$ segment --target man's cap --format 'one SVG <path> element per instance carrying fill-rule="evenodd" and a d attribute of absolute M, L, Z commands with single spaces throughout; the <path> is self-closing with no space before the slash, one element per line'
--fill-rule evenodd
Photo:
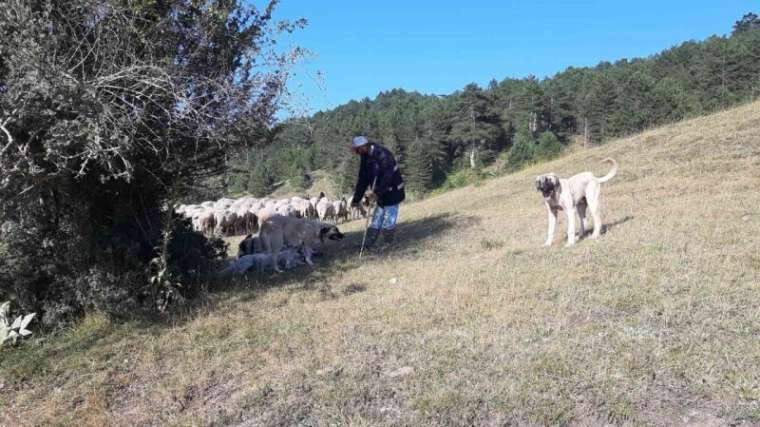
<path fill-rule="evenodd" d="M 357 136 L 352 139 L 352 148 L 357 148 L 365 145 L 369 143 L 369 140 L 364 136 Z"/>

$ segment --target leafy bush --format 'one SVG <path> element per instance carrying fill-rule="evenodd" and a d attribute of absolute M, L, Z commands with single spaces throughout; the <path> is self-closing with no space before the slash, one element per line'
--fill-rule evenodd
<path fill-rule="evenodd" d="M 440 192 L 463 187 L 470 185 L 479 185 L 482 181 L 484 177 L 480 171 L 468 168 L 464 168 L 447 175 L 445 180 L 441 186 L 434 192 Z"/>
<path fill-rule="evenodd" d="M 563 147 L 556 135 L 550 131 L 546 131 L 539 136 L 538 143 L 535 149 L 534 155 L 537 160 L 548 160 L 557 157 L 560 153 Z"/>
<path fill-rule="evenodd" d="M 68 301 L 64 301 L 60 304 L 45 302 L 45 318 L 44 323 L 54 325 L 62 320 L 66 320 L 66 307 L 76 307 L 87 312 L 100 311 L 111 315 L 124 316 L 131 315 L 144 308 L 141 303 L 144 299 L 144 292 L 146 281 L 144 273 L 137 271 L 130 271 L 119 275 L 96 268 L 92 268 L 86 273 L 73 277 L 64 279 L 68 288 L 76 298 Z"/>
<path fill-rule="evenodd" d="M 26 311 L 39 312 L 44 326 L 50 327 L 91 310 L 124 312 L 145 304 L 146 288 L 154 306 L 156 294 L 150 287 L 148 263 L 161 253 L 165 272 L 183 287 L 181 293 L 194 293 L 198 283 L 211 269 L 219 246 L 185 230 L 166 233 L 165 206 L 176 199 L 190 196 L 197 184 L 221 176 L 227 167 L 230 153 L 267 141 L 292 64 L 302 56 L 302 51 L 280 52 L 273 38 L 303 26 L 305 21 L 273 21 L 274 0 L 259 8 L 239 1 L 213 2 L 182 0 L 167 2 L 128 2 L 113 0 L 7 0 L 0 9 L 0 131 L 0 224 L 4 224 L 0 244 L 0 299 L 13 301 Z M 253 176 L 270 185 L 272 179 L 263 168 Z"/>
<path fill-rule="evenodd" d="M 515 135 L 514 141 L 513 145 L 509 151 L 507 156 L 508 162 L 507 167 L 510 169 L 515 170 L 534 160 L 536 153 L 536 146 L 535 141 L 531 135 L 522 132 Z"/>
<path fill-rule="evenodd" d="M 9 300 L 18 305 L 22 311 L 43 312 L 42 300 L 61 301 L 65 299 L 64 282 L 55 279 L 66 275 L 66 269 L 61 266 L 72 253 L 67 246 L 58 246 L 58 240 L 52 236 L 46 236 L 41 229 L 31 224 L 21 225 L 20 221 L 7 221 L 1 226 L 2 239 L 0 239 L 0 300 Z"/>
<path fill-rule="evenodd" d="M 168 244 L 168 265 L 171 276 L 181 284 L 181 293 L 186 298 L 196 296 L 204 282 L 208 282 L 219 268 L 227 253 L 227 244 L 222 240 L 217 238 L 209 239 L 202 234 L 193 230 L 189 220 L 175 218 L 172 225 L 170 240 Z"/>
<path fill-rule="evenodd" d="M 204 290 L 204 282 L 209 281 L 213 275 L 220 267 L 221 260 L 226 256 L 227 246 L 221 239 L 207 239 L 204 235 L 193 230 L 189 219 L 180 218 L 172 212 L 165 212 L 165 219 L 169 224 L 162 236 L 161 243 L 156 249 L 155 256 L 151 259 L 147 270 L 148 282 L 148 287 L 137 296 L 148 296 L 153 307 L 164 312 L 170 303 L 195 297 Z"/>
<path fill-rule="evenodd" d="M 70 234 L 52 235 L 28 224 L 24 227 L 14 222 L 6 222 L 2 228 L 3 237 L 0 241 L 0 300 L 13 300 L 23 311 L 40 313 L 41 324 L 46 330 L 54 329 L 88 312 L 99 311 L 118 316 L 134 315 L 140 311 L 148 310 L 157 305 L 156 298 L 166 299 L 162 292 L 154 292 L 149 281 L 150 273 L 145 267 L 148 260 L 161 254 L 160 239 L 154 237 L 155 246 L 144 255 L 140 246 L 129 240 L 130 229 L 115 229 L 101 235 L 92 251 L 87 248 L 89 242 Z M 167 252 L 168 272 L 177 287 L 170 292 L 185 299 L 199 295 L 204 282 L 208 281 L 226 252 L 225 243 L 219 239 L 210 240 L 193 230 L 188 221 L 175 218 L 172 223 Z M 82 271 L 70 267 L 86 263 L 91 253 L 96 253 L 97 263 Z M 38 236 L 48 234 L 44 239 Z"/>

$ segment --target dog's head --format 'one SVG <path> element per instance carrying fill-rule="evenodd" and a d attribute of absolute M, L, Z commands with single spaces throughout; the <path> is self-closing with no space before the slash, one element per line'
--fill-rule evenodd
<path fill-rule="evenodd" d="M 252 235 L 248 234 L 239 244 L 238 249 L 238 257 L 242 257 L 242 256 L 254 254 L 256 252 L 255 241 Z"/>
<path fill-rule="evenodd" d="M 555 191 L 559 188 L 560 184 L 559 179 L 555 174 L 551 173 L 550 174 L 546 174 L 536 177 L 536 187 L 538 191 L 540 191 L 545 198 L 551 197 Z"/>
<path fill-rule="evenodd" d="M 319 234 L 320 241 L 324 242 L 325 238 L 326 239 L 337 241 L 342 239 L 346 236 L 340 232 L 337 226 L 331 225 L 325 225 L 321 227 Z"/>

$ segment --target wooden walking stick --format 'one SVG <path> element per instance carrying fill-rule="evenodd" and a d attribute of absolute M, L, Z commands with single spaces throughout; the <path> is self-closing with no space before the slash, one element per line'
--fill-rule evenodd
<path fill-rule="evenodd" d="M 376 208 L 377 202 L 376 198 L 373 198 L 372 204 L 365 229 L 363 237 L 359 257 L 360 261 L 362 257 L 365 245 L 367 233 L 371 221 L 374 216 L 374 213 Z M 377 177 L 375 177 L 372 187 L 372 192 L 374 193 Z"/>

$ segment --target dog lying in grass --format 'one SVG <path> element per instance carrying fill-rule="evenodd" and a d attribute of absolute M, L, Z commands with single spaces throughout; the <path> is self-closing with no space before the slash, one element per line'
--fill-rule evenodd
<path fill-rule="evenodd" d="M 217 274 L 221 277 L 243 274 L 250 271 L 262 271 L 273 268 L 273 257 L 268 253 L 254 253 L 250 254 L 244 254 L 233 261 L 225 268 Z M 305 263 L 303 254 L 300 250 L 292 248 L 285 248 L 278 254 L 277 261 L 281 268 L 289 269 L 296 267 Z"/>
<path fill-rule="evenodd" d="M 344 236 L 335 225 L 312 220 L 296 218 L 287 216 L 274 215 L 265 219 L 261 224 L 259 238 L 263 249 L 269 253 L 273 260 L 273 267 L 276 272 L 281 272 L 277 261 L 283 247 L 297 248 L 302 251 L 306 263 L 313 266 L 312 257 L 314 244 L 327 240 L 340 241 Z"/>
<path fill-rule="evenodd" d="M 601 184 L 611 180 L 618 172 L 618 163 L 610 157 L 602 161 L 612 163 L 612 168 L 608 174 L 600 178 L 596 177 L 590 172 L 583 172 L 566 179 L 561 179 L 555 173 L 544 174 L 536 177 L 536 187 L 543 195 L 548 214 L 548 236 L 544 245 L 548 247 L 552 244 L 556 226 L 558 211 L 565 211 L 567 218 L 567 241 L 566 246 L 572 246 L 576 243 L 575 226 L 576 212 L 579 216 L 581 236 L 585 235 L 586 227 L 586 217 L 587 209 L 591 213 L 594 228 L 592 238 L 597 239 L 601 234 L 602 222 L 599 204 L 600 200 Z"/>

